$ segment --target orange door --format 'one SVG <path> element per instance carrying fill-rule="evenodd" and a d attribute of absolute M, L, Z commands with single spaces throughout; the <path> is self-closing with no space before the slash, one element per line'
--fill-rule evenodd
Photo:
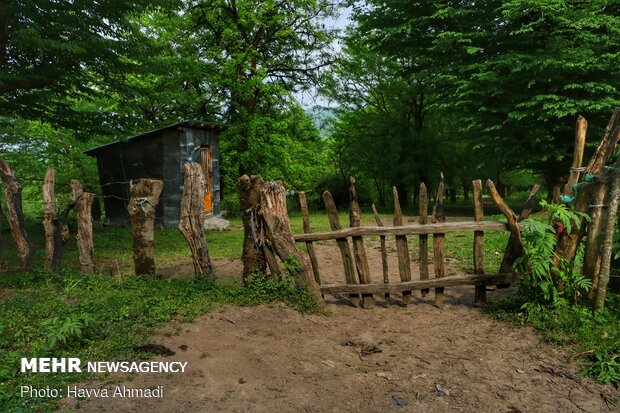
<path fill-rule="evenodd" d="M 207 184 L 206 189 L 204 196 L 204 212 L 211 213 L 213 209 L 212 204 L 213 200 L 212 199 L 212 154 L 211 147 L 201 147 L 200 150 L 201 167 Z"/>

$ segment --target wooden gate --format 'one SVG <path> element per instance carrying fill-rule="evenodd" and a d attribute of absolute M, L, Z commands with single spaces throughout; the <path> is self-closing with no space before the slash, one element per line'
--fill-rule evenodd
<path fill-rule="evenodd" d="M 412 290 L 421 290 L 423 296 L 427 294 L 430 288 L 435 288 L 435 302 L 440 307 L 443 303 L 443 287 L 466 285 L 475 285 L 475 300 L 480 303 L 486 302 L 486 285 L 506 286 L 516 281 L 520 275 L 511 271 L 515 259 L 522 254 L 520 228 L 515 215 L 500 197 L 491 181 L 486 181 L 491 197 L 506 216 L 508 222 L 484 221 L 481 180 L 473 180 L 474 206 L 474 221 L 446 222 L 442 206 L 443 194 L 443 176 L 436 194 L 431 220 L 428 224 L 428 202 L 427 189 L 423 183 L 420 187 L 418 224 L 404 226 L 397 190 L 393 187 L 394 203 L 393 226 L 384 226 L 373 204 L 376 226 L 360 226 L 360 210 L 355 187 L 355 179 L 351 177 L 350 192 L 350 227 L 342 228 L 332 196 L 327 190 L 323 196 L 332 231 L 312 233 L 305 194 L 300 192 L 300 202 L 304 226 L 304 234 L 294 235 L 295 242 L 306 244 L 315 280 L 320 286 L 321 294 L 348 294 L 355 306 L 359 304 L 361 294 L 364 308 L 371 308 L 374 304 L 373 294 L 385 294 L 387 299 L 391 293 L 401 293 L 404 304 L 410 303 Z M 474 274 L 446 276 L 444 242 L 446 234 L 474 231 L 473 252 Z M 313 242 L 335 240 L 342 258 L 345 284 L 322 284 L 318 260 Z M 499 273 L 485 274 L 483 267 L 484 231 L 510 231 L 511 235 Z M 372 282 L 364 244 L 364 237 L 379 236 L 381 245 L 383 282 Z M 386 237 L 395 237 L 400 282 L 390 284 L 386 242 Z M 407 237 L 419 236 L 419 269 L 420 279 L 412 280 L 410 252 Z M 525 219 L 529 214 L 538 186 L 535 185 L 518 220 Z M 434 277 L 429 276 L 429 236 L 432 236 Z"/>

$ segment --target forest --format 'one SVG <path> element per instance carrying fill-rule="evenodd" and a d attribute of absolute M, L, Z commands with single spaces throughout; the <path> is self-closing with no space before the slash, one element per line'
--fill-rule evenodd
<path fill-rule="evenodd" d="M 81 154 L 86 149 L 183 120 L 216 121 L 231 126 L 221 140 L 224 196 L 235 211 L 238 175 L 260 173 L 267 179 L 282 179 L 290 189 L 308 191 L 316 200 L 324 188 L 342 195 L 350 174 L 357 176 L 363 201 L 385 205 L 395 184 L 405 205 L 413 205 L 420 182 L 432 188 L 443 171 L 450 200 L 469 196 L 472 178 L 491 177 L 503 191 L 525 190 L 534 182 L 541 182 L 549 195 L 568 177 L 576 117 L 582 115 L 589 121 L 592 136 L 600 136 L 610 112 L 620 101 L 618 66 L 618 4 L 601 1 L 420 1 L 352 2 L 338 5 L 327 1 L 169 1 L 111 1 L 103 3 L 15 2 L 3 6 L 0 65 L 1 151 L 23 180 L 28 213 L 40 212 L 39 204 L 32 205 L 47 166 L 58 169 L 59 193 L 69 193 L 68 179 L 80 175 L 88 191 L 99 192 L 95 161 Z M 348 17 L 345 29 L 332 24 L 339 12 Z M 306 96 L 304 106 L 297 99 Z"/>

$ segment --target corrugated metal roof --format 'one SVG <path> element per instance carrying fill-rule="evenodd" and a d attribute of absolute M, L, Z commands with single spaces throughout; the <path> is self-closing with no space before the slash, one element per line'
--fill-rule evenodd
<path fill-rule="evenodd" d="M 114 145 L 134 140 L 140 138 L 159 133 L 164 131 L 181 127 L 189 127 L 198 129 L 202 129 L 220 131 L 226 129 L 228 126 L 224 124 L 192 120 L 193 121 L 184 121 L 164 127 L 146 132 L 113 142 L 106 144 L 84 151 L 86 155 L 94 156 L 96 152 Z"/>

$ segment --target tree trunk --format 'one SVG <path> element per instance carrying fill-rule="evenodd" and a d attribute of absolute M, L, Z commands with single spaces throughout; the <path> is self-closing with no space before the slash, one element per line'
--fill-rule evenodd
<path fill-rule="evenodd" d="M 8 262 L 6 261 L 5 254 L 5 249 L 4 242 L 1 235 L 3 222 L 4 220 L 4 215 L 2 206 L 0 201 L 0 272 L 3 272 L 8 270 Z"/>
<path fill-rule="evenodd" d="M 267 269 L 267 261 L 261 247 L 262 241 L 258 238 L 262 231 L 259 227 L 258 212 L 260 205 L 260 188 L 264 181 L 261 176 L 252 176 L 244 175 L 239 178 L 239 199 L 244 229 L 244 239 L 242 259 L 243 265 L 243 277 L 244 283 L 248 281 L 252 275 L 258 272 L 265 273 Z"/>
<path fill-rule="evenodd" d="M 620 195 L 620 155 L 616 160 L 609 191 L 609 205 L 602 249 L 602 261 L 596 296 L 595 307 L 596 310 L 602 310 L 604 307 L 608 283 L 610 275 L 610 268 L 611 264 L 613 240 L 617 218 L 618 204 L 618 199 Z"/>
<path fill-rule="evenodd" d="M 134 183 L 133 179 L 129 184 L 130 192 L 130 200 L 127 208 L 130 216 L 132 227 L 135 275 L 146 275 L 154 277 L 156 274 L 156 270 L 154 258 L 154 226 L 155 212 L 163 187 L 163 182 L 160 180 L 148 179 L 139 179 Z"/>
<path fill-rule="evenodd" d="M 296 285 L 304 288 L 317 299 L 317 302 L 322 302 L 322 298 L 318 284 L 314 280 L 309 264 L 303 254 L 296 246 L 292 233 L 286 206 L 286 201 L 285 188 L 279 180 L 275 182 L 267 182 L 262 185 L 260 189 L 260 203 L 261 205 L 259 213 L 262 221 L 266 239 L 280 260 L 289 264 L 289 270 L 294 277 Z"/>
<path fill-rule="evenodd" d="M 184 163 L 184 181 L 180 215 L 180 220 L 178 226 L 179 229 L 187 241 L 191 251 L 195 275 L 206 277 L 211 277 L 214 273 L 212 264 L 209 255 L 203 228 L 204 218 L 204 212 L 203 199 L 206 189 L 206 182 L 199 163 Z"/>
<path fill-rule="evenodd" d="M 45 268 L 57 272 L 60 268 L 62 256 L 62 232 L 63 228 L 62 223 L 56 211 L 55 190 L 55 179 L 56 173 L 53 168 L 48 168 L 45 177 L 42 189 L 44 201 L 44 219 L 43 224 L 45 232 Z"/>
<path fill-rule="evenodd" d="M 581 178 L 582 185 L 577 192 L 573 206 L 574 211 L 589 213 L 591 204 L 593 200 L 592 185 L 588 183 L 589 177 L 603 174 L 604 167 L 608 162 L 614 151 L 620 136 L 620 108 L 616 108 L 613 113 L 607 126 L 605 133 Z M 563 234 L 559 237 L 555 252 L 557 256 L 569 260 L 573 260 L 576 255 L 577 248 L 586 230 L 585 219 L 580 218 L 580 230 L 575 230 L 569 235 Z M 604 197 L 597 196 L 600 200 Z"/>
<path fill-rule="evenodd" d="M 33 263 L 35 250 L 34 246 L 30 241 L 26 232 L 25 227 L 22 205 L 22 188 L 20 183 L 14 174 L 7 162 L 0 160 L 0 175 L 5 187 L 5 196 L 7 208 L 7 217 L 12 236 L 17 246 L 19 265 L 19 269 L 27 269 L 31 268 Z"/>
<path fill-rule="evenodd" d="M 93 235 L 91 211 L 95 195 L 91 193 L 84 192 L 79 181 L 75 180 L 71 180 L 71 185 L 73 193 L 73 199 L 76 206 L 77 233 L 76 237 L 79 256 L 79 271 L 82 273 L 94 273 L 94 252 Z"/>

